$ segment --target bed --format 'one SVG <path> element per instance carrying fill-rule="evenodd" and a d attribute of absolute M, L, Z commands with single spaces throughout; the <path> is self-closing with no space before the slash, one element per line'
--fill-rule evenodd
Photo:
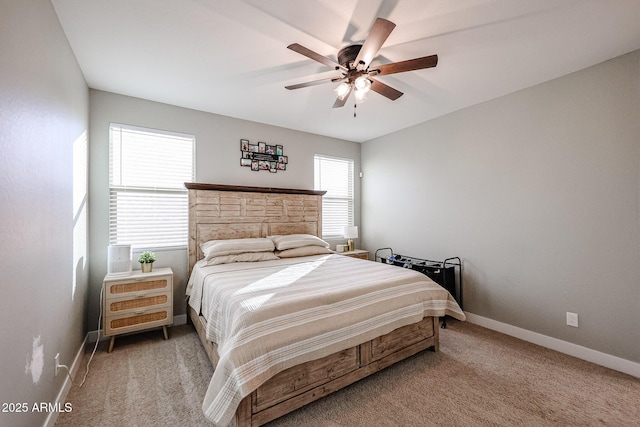
<path fill-rule="evenodd" d="M 233 262 L 211 265 L 211 252 L 201 250 L 207 242 L 268 241 L 267 236 L 280 236 L 275 245 L 278 250 L 297 236 L 319 240 L 322 228 L 322 191 L 186 183 L 189 194 L 189 267 L 191 272 L 187 288 L 189 316 L 215 370 L 203 404 L 204 415 L 215 425 L 260 426 L 425 349 L 438 350 L 439 317 L 447 314 L 464 321 L 464 314 L 448 292 L 423 275 L 410 270 L 343 256 L 320 250 L 321 242 L 310 253 L 285 258 L 286 250 L 275 252 L 282 256 L 255 262 Z M 299 249 L 288 251 L 299 255 Z"/>

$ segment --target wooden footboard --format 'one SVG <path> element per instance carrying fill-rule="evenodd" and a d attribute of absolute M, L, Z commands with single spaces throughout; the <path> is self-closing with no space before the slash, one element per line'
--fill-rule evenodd
<path fill-rule="evenodd" d="M 438 351 L 439 342 L 439 318 L 425 317 L 422 321 L 395 330 L 390 333 L 354 347 L 349 348 L 320 359 L 298 365 L 279 373 L 242 400 L 236 412 L 236 427 L 260 426 L 353 383 L 428 348 Z M 205 332 L 206 320 L 189 307 L 189 315 L 213 366 L 217 364 L 218 358 L 215 344 L 206 340 Z"/>

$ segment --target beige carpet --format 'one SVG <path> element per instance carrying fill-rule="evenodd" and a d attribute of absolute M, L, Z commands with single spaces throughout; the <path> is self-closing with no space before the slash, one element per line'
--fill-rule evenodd
<path fill-rule="evenodd" d="M 447 329 L 441 331 L 441 350 L 437 353 L 426 351 L 271 423 L 268 427 L 430 426 L 640 426 L 640 380 L 467 323 L 450 320 Z M 73 387 L 66 400 L 73 405 L 73 411 L 59 416 L 56 426 L 209 426 L 202 414 L 201 403 L 213 370 L 191 325 L 170 328 L 170 340 L 164 341 L 159 330 L 116 339 L 115 351 L 106 354 L 106 343 L 101 344 L 91 364 L 89 376 L 83 388 Z M 75 381 L 80 383 L 88 358 L 88 353 Z"/>

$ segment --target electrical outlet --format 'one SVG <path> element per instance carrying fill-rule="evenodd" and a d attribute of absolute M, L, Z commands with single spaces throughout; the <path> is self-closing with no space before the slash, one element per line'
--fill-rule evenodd
<path fill-rule="evenodd" d="M 56 376 L 58 375 L 59 363 L 59 358 L 60 356 L 58 352 L 55 357 L 55 365 L 54 376 Z"/>
<path fill-rule="evenodd" d="M 567 312 L 566 315 L 566 324 L 569 326 L 576 327 L 577 329 L 578 325 L 578 314 L 569 312 Z"/>

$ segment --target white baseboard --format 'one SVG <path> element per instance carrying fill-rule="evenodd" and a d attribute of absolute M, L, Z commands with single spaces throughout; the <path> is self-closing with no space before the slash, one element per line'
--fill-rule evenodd
<path fill-rule="evenodd" d="M 602 366 L 640 378 L 640 363 L 638 363 L 581 346 L 534 332 L 471 313 L 465 312 L 468 322 L 515 337 L 568 355 Z"/>
<path fill-rule="evenodd" d="M 71 380 L 68 375 L 65 375 L 65 380 L 58 394 L 54 403 L 57 408 L 64 408 L 67 396 L 72 385 L 72 378 L 74 381 L 84 354 L 84 349 L 87 342 L 87 335 L 80 346 L 70 367 Z M 43 427 L 54 427 L 54 426 L 59 414 L 56 410 L 51 412 L 49 412 L 44 424 Z M 66 370 L 59 370 L 59 374 L 66 374 Z"/>
<path fill-rule="evenodd" d="M 95 343 L 98 336 L 98 332 L 100 332 L 100 341 L 105 341 L 111 338 L 103 336 L 102 331 L 93 330 L 95 331 L 89 331 L 87 335 L 87 342 L 91 343 Z M 181 315 L 175 315 L 173 318 L 173 322 L 172 326 L 182 325 L 187 323 L 187 314 Z"/>
<path fill-rule="evenodd" d="M 173 321 L 174 319 L 173 326 L 175 326 L 182 325 L 187 323 L 187 314 L 181 314 L 183 315 L 178 315 L 174 316 Z"/>

